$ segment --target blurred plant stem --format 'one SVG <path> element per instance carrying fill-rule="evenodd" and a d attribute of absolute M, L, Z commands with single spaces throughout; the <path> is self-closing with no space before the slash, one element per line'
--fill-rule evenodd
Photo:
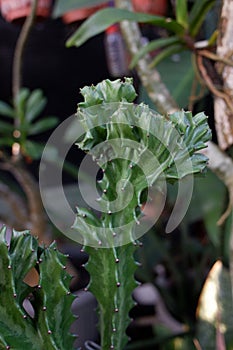
<path fill-rule="evenodd" d="M 32 0 L 31 11 L 27 18 L 26 18 L 17 41 L 15 49 L 13 61 L 12 76 L 12 88 L 13 100 L 16 105 L 16 99 L 19 93 L 21 87 L 22 79 L 22 74 L 23 58 L 24 52 L 30 33 L 32 29 L 36 14 L 37 4 L 38 4 L 38 0 Z M 19 121 L 17 117 L 15 119 L 15 124 L 16 128 L 17 128 Z"/>
<path fill-rule="evenodd" d="M 150 57 L 147 55 L 140 59 L 136 67 L 136 70 L 140 79 L 150 98 L 159 112 L 166 115 L 166 114 L 171 113 L 178 109 L 177 104 L 164 84 L 157 69 L 150 69 Z M 226 153 L 220 150 L 218 146 L 211 142 L 209 142 L 209 146 L 205 151 L 205 153 L 209 159 L 209 167 L 224 183 L 228 189 L 229 193 L 229 205 L 226 211 L 220 219 L 218 223 L 221 224 L 224 222 L 228 215 L 232 213 L 233 197 L 233 161 Z M 122 21 L 120 27 L 129 52 L 132 57 L 138 52 L 139 48 L 141 48 L 142 38 L 139 26 L 136 22 Z M 231 226 L 230 247 L 230 271 L 232 290 L 233 294 L 233 222 Z M 131 0 L 115 0 L 116 7 L 129 10 L 132 10 Z M 230 0 L 223 0 L 223 7 L 228 4 Z M 232 20 L 227 21 L 227 25 L 231 26 Z M 215 114 L 219 112 L 219 109 L 215 109 Z M 219 120 L 218 116 L 215 116 L 215 120 Z M 233 13 L 233 7 L 231 3 L 231 9 Z M 232 19 L 233 15 L 229 16 L 227 17 Z M 224 31 L 227 31 L 224 25 Z M 233 41 L 231 36 L 231 45 Z"/>
<path fill-rule="evenodd" d="M 11 188 L 1 183 L 0 194 L 6 201 L 12 211 L 6 221 L 6 222 L 12 226 L 16 225 L 15 229 L 30 229 L 33 234 L 39 237 L 39 241 L 48 243 L 48 239 L 46 236 L 46 232 L 48 232 L 48 227 L 41 199 L 38 182 L 34 177 L 27 169 L 24 164 L 20 150 L 20 144 L 19 147 L 19 151 L 17 155 L 12 153 L 11 157 L 6 156 L 2 151 L 0 154 L 0 169 L 11 173 L 20 186 L 26 196 L 26 202 L 16 194 L 12 192 Z M 16 115 L 14 122 L 16 132 L 20 124 L 20 120 L 17 111 L 17 98 L 21 88 L 22 78 L 22 71 L 24 51 L 30 34 L 33 27 L 34 19 L 35 19 L 38 0 L 32 0 L 31 12 L 27 18 L 26 18 L 16 44 L 13 62 L 12 87 L 13 98 Z M 20 203 L 20 208 L 15 210 L 15 203 Z M 14 218 L 11 218 L 13 212 Z"/>

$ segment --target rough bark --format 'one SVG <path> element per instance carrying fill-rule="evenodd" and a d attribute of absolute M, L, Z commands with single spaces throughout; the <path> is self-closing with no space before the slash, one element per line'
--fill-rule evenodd
<path fill-rule="evenodd" d="M 150 60 L 149 56 L 145 56 L 137 63 L 136 69 L 141 81 L 147 92 L 149 96 L 154 103 L 159 112 L 163 114 L 172 113 L 178 109 L 178 105 L 171 96 L 170 93 L 164 83 L 163 83 L 157 70 L 149 68 Z M 141 34 L 137 23 L 127 22 L 129 21 L 122 21 L 121 24 L 121 29 L 128 49 L 131 56 L 135 55 L 138 51 L 141 46 L 142 40 Z M 132 10 L 131 1 L 125 0 L 115 0 L 115 3 L 118 8 L 124 8 L 122 9 Z"/>
<path fill-rule="evenodd" d="M 232 101 L 233 95 L 233 67 L 229 65 L 225 65 L 221 63 L 217 63 L 216 67 L 222 78 L 223 82 L 223 91 L 225 95 L 215 97 L 215 113 L 216 129 L 220 148 L 224 150 L 233 144 L 233 105 Z M 231 59 L 233 54 L 233 40 L 232 36 L 233 30 L 233 0 L 224 0 L 223 3 L 220 21 L 219 30 L 219 35 L 217 45 L 217 55 L 224 58 Z"/>

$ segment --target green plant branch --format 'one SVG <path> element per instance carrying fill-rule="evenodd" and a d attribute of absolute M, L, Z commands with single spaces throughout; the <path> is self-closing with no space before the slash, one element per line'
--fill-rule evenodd
<path fill-rule="evenodd" d="M 157 70 L 149 68 L 151 61 L 148 55 L 146 55 L 137 62 L 136 69 L 142 83 L 146 90 L 149 96 L 154 103 L 159 112 L 163 114 L 171 113 L 178 110 L 178 106 L 176 102 L 175 102 L 167 88 L 162 81 L 159 74 Z M 139 50 L 142 44 L 142 39 L 139 27 L 136 22 L 123 21 L 120 24 L 123 36 L 131 56 L 133 57 Z M 116 7 L 129 10 L 132 10 L 131 0 L 115 0 Z"/>
<path fill-rule="evenodd" d="M 39 0 L 32 0 L 32 5 L 30 14 L 28 16 L 25 21 L 16 44 L 13 61 L 12 84 L 12 89 L 14 104 L 15 102 L 21 87 L 22 76 L 22 72 L 23 58 L 25 47 L 31 31 L 34 21 L 35 18 L 38 1 Z M 19 119 L 15 117 L 15 127 L 17 128 L 19 125 Z"/>

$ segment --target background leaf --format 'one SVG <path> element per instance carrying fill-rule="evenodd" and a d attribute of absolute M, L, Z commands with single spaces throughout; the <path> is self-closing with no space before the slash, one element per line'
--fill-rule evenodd
<path fill-rule="evenodd" d="M 99 11 L 87 19 L 71 37 L 66 43 L 67 47 L 76 46 L 80 46 L 86 41 L 96 35 L 102 32 L 107 28 L 113 24 L 124 20 L 135 21 L 141 23 L 148 23 L 165 28 L 175 33 L 183 33 L 184 30 L 183 27 L 173 20 L 167 21 L 166 17 L 155 16 L 147 14 L 141 13 L 137 13 L 126 10 L 114 8 L 107 8 Z"/>
<path fill-rule="evenodd" d="M 28 132 L 28 135 L 34 135 L 45 132 L 46 131 L 56 126 L 58 122 L 58 118 L 54 117 L 44 117 L 44 118 L 31 125 Z"/>
<path fill-rule="evenodd" d="M 2 101 L 0 101 L 0 115 L 4 116 L 5 117 L 14 118 L 15 116 L 15 112 L 13 108 L 9 105 L 6 103 Z"/>
<path fill-rule="evenodd" d="M 168 86 L 169 90 L 173 97 L 177 102 L 180 108 L 187 108 L 189 102 L 189 98 L 191 94 L 193 81 L 195 76 L 194 68 L 193 67 L 191 53 L 189 52 L 183 52 L 167 58 L 158 64 L 157 68 L 159 72 L 163 77 L 164 83 Z M 141 87 L 140 90 L 138 102 L 144 102 L 147 104 L 153 109 L 155 108 L 153 103 L 152 103 L 143 87 Z M 197 93 L 200 88 L 199 84 L 197 88 Z"/>
<path fill-rule="evenodd" d="M 187 0 L 176 0 L 176 16 L 177 22 L 183 26 L 185 28 L 187 28 L 188 24 L 188 13 L 187 4 Z"/>
<path fill-rule="evenodd" d="M 47 102 L 47 100 L 43 95 L 43 94 L 42 90 L 37 89 L 37 90 L 32 91 L 27 101 L 25 113 L 25 117 L 28 122 L 30 122 L 32 121 L 39 116 L 39 115 L 43 110 Z"/>
<path fill-rule="evenodd" d="M 158 49 L 175 44 L 179 42 L 179 40 L 177 37 L 173 36 L 172 37 L 157 39 L 150 42 L 141 48 L 134 56 L 130 64 L 130 69 L 134 68 L 137 63 L 139 59 L 148 53 L 154 50 Z"/>
<path fill-rule="evenodd" d="M 69 11 L 80 8 L 85 7 L 89 7 L 101 4 L 105 3 L 104 2 L 104 0 L 61 0 L 57 0 L 55 3 L 52 15 L 54 18 L 58 17 Z"/>
<path fill-rule="evenodd" d="M 190 12 L 189 19 L 189 31 L 192 37 L 196 36 L 205 18 L 208 11 L 212 8 L 216 1 L 214 0 L 204 0 L 200 1 L 195 1 L 193 6 Z"/>

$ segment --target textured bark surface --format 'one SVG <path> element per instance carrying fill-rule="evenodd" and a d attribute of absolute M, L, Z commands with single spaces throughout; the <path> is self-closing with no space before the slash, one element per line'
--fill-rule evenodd
<path fill-rule="evenodd" d="M 222 77 L 223 83 L 223 90 L 225 94 L 226 98 L 215 96 L 215 118 L 218 140 L 220 148 L 224 150 L 233 144 L 233 104 L 232 100 L 233 96 L 233 66 L 223 65 L 218 63 L 216 67 L 218 71 Z M 217 55 L 231 59 L 233 54 L 233 39 L 232 35 L 233 31 L 233 0 L 224 0 L 223 4 L 219 28 L 219 36 L 217 46 Z"/>
<path fill-rule="evenodd" d="M 167 88 L 164 83 L 163 83 L 157 70 L 149 68 L 150 60 L 149 56 L 144 56 L 143 59 L 139 60 L 136 66 L 137 72 L 143 85 L 152 101 L 154 102 L 157 109 L 161 114 L 171 113 L 178 110 L 178 106 L 171 96 Z M 120 25 L 127 46 L 131 56 L 134 56 L 138 51 L 142 44 L 142 40 L 140 31 L 137 23 L 131 23 L 127 21 L 123 21 Z M 131 2 L 127 0 L 115 0 L 116 7 L 125 9 L 132 10 Z"/>

